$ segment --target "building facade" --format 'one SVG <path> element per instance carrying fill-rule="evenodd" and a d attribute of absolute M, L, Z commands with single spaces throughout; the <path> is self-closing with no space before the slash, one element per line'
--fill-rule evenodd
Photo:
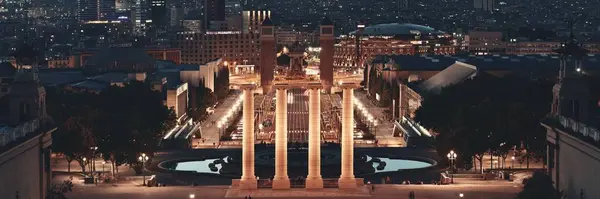
<path fill-rule="evenodd" d="M 260 27 L 262 23 L 266 18 L 271 17 L 271 11 L 267 10 L 247 10 L 242 12 L 242 32 L 245 33 L 253 33 L 258 34 L 260 31 Z"/>
<path fill-rule="evenodd" d="M 259 60 L 259 34 L 247 33 L 243 33 L 240 31 L 209 31 L 205 33 L 199 32 L 179 32 L 176 37 L 175 42 L 175 46 L 180 49 L 182 49 L 181 54 L 182 63 L 187 64 L 203 64 L 219 58 L 221 58 L 228 63 L 239 64 L 258 64 Z"/>
<path fill-rule="evenodd" d="M 582 61 L 589 52 L 573 41 L 564 44 L 556 51 L 561 57 L 561 63 L 557 82 L 553 88 L 553 99 L 550 116 L 540 123 L 547 129 L 547 172 L 552 178 L 555 187 L 565 198 L 600 198 L 600 191 L 595 185 L 600 183 L 600 173 L 596 172 L 600 165 L 600 119 L 600 86 L 600 80 L 592 74 L 586 72 L 586 67 Z"/>
<path fill-rule="evenodd" d="M 451 36 L 443 32 L 434 29 L 430 27 L 412 24 L 403 24 L 394 23 L 390 24 L 381 24 L 367 27 L 363 30 L 358 32 L 351 32 L 349 36 L 342 36 L 339 42 L 335 45 L 334 66 L 338 68 L 363 66 L 365 62 L 371 59 L 376 55 L 405 55 L 428 54 L 451 55 L 456 53 L 456 45 L 453 44 Z M 360 37 L 359 50 L 357 50 L 357 37 Z M 361 63 L 355 63 L 359 57 Z"/>
<path fill-rule="evenodd" d="M 225 0 L 204 0 L 204 30 L 208 30 L 210 25 L 210 22 L 215 21 L 225 21 Z"/>
<path fill-rule="evenodd" d="M 468 44 L 468 49 L 470 53 L 477 54 L 483 54 L 504 52 L 506 47 L 503 41 L 503 36 L 502 32 L 478 31 L 473 31 L 468 34 L 465 39 Z"/>
<path fill-rule="evenodd" d="M 0 105 L 1 106 L 9 106 L 1 114 L 0 121 L 0 177 L 0 196 L 3 198 L 45 198 L 52 185 L 52 173 L 50 156 L 52 140 L 51 135 L 56 129 L 52 124 L 46 114 L 46 93 L 44 88 L 40 83 L 37 77 L 37 69 L 34 65 L 34 69 L 27 71 L 18 70 L 14 77 L 8 97 L 9 103 Z"/>

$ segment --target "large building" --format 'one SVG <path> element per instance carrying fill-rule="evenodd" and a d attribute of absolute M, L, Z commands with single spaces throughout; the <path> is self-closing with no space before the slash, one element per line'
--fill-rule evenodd
<path fill-rule="evenodd" d="M 134 33 L 138 35 L 145 35 L 147 30 L 149 29 L 151 24 L 152 24 L 151 13 L 150 4 L 149 0 L 135 0 L 135 5 L 133 6 L 131 20 L 133 24 Z"/>
<path fill-rule="evenodd" d="M 0 63 L 0 98 L 4 97 L 3 96 L 8 94 L 10 90 L 10 86 L 13 81 L 15 73 L 16 73 L 16 68 L 9 62 L 2 62 L 4 63 Z"/>
<path fill-rule="evenodd" d="M 242 12 L 242 31 L 245 33 L 259 33 L 260 31 L 260 27 L 262 23 L 266 18 L 270 18 L 271 16 L 271 11 L 267 10 L 246 10 Z"/>
<path fill-rule="evenodd" d="M 115 0 L 77 0 L 77 15 L 80 22 L 85 22 L 89 21 L 113 19 L 115 16 L 115 4 L 116 6 Z"/>
<path fill-rule="evenodd" d="M 560 69 L 557 82 L 553 88 L 553 101 L 550 116 L 542 121 L 542 126 L 547 129 L 547 170 L 552 179 L 557 190 L 561 193 L 563 198 L 600 198 L 600 191 L 595 185 L 600 183 L 600 173 L 596 172 L 600 165 L 600 78 L 591 69 L 598 65 L 584 62 L 587 52 L 577 42 L 569 42 L 562 45 L 558 52 L 561 57 Z"/>
<path fill-rule="evenodd" d="M 434 29 L 430 27 L 412 24 L 406 24 L 392 23 L 390 24 L 380 24 L 367 27 L 363 30 L 352 32 L 347 36 L 342 36 L 339 42 L 335 45 L 334 66 L 340 68 L 362 66 L 367 61 L 377 55 L 402 55 L 431 54 L 450 55 L 455 54 L 456 48 L 452 37 L 445 33 Z M 357 36 L 360 38 L 359 43 L 357 51 Z M 356 63 L 357 59 L 360 59 L 360 63 Z M 358 51 L 360 56 L 356 56 Z"/>
<path fill-rule="evenodd" d="M 522 38 L 504 38 L 507 36 L 502 33 L 504 32 L 492 31 L 471 31 L 465 38 L 464 42 L 466 43 L 468 51 L 472 54 L 480 55 L 497 54 L 520 54 L 524 55 L 537 54 L 556 54 L 555 49 L 559 48 L 562 42 L 558 41 L 533 41 Z M 582 47 L 589 51 L 589 53 L 596 54 L 600 53 L 600 43 L 596 42 L 587 42 L 582 44 Z"/>
<path fill-rule="evenodd" d="M 225 21 L 225 0 L 204 0 L 204 30 L 208 30 L 209 26 L 212 21 Z"/>
<path fill-rule="evenodd" d="M 249 33 L 243 33 L 240 31 L 210 31 L 206 32 L 179 32 L 175 40 L 175 47 L 182 49 L 181 56 L 182 63 L 189 64 L 203 64 L 211 61 L 220 58 L 229 63 L 236 64 L 258 64 L 259 60 L 259 34 Z"/>
<path fill-rule="evenodd" d="M 162 27 L 166 27 L 169 22 L 168 20 L 167 9 L 167 5 L 165 0 L 150 0 L 151 2 L 150 8 L 151 12 L 151 18 L 152 22 L 155 26 Z"/>
<path fill-rule="evenodd" d="M 35 69 L 31 71 L 27 71 L 19 70 L 15 75 L 9 94 L 0 98 L 0 134 L 0 177 L 0 195 L 3 198 L 45 198 L 52 186 L 51 151 L 51 146 L 52 142 L 51 133 L 56 129 L 52 124 L 46 114 L 45 88 L 39 83 Z"/>
<path fill-rule="evenodd" d="M 474 0 L 474 7 L 475 9 L 479 9 L 487 11 L 493 11 L 493 10 L 496 6 L 494 0 Z"/>
<path fill-rule="evenodd" d="M 506 44 L 503 40 L 503 36 L 502 32 L 480 31 L 472 31 L 467 35 L 465 37 L 465 41 L 468 45 L 468 51 L 474 54 L 482 54 L 480 55 L 491 53 L 499 53 L 504 52 L 506 48 Z"/>

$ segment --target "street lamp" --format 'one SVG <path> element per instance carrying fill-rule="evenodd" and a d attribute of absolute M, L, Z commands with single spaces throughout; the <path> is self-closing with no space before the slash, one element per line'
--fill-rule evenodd
<path fill-rule="evenodd" d="M 514 155 L 511 157 L 512 161 L 512 169 L 514 169 L 514 165 L 515 157 Z"/>
<path fill-rule="evenodd" d="M 459 195 L 459 198 L 463 198 L 464 196 L 464 194 L 463 193 L 459 193 L 458 197 Z"/>
<path fill-rule="evenodd" d="M 189 197 L 190 199 L 194 199 L 195 198 L 195 194 L 191 193 L 190 192 Z"/>
<path fill-rule="evenodd" d="M 85 157 L 82 158 L 83 162 L 83 169 L 85 170 L 87 158 Z M 84 170 L 84 174 L 85 176 L 85 172 Z"/>
<path fill-rule="evenodd" d="M 222 135 L 221 134 L 222 122 L 221 124 L 220 120 L 217 126 L 218 127 L 219 139 L 221 139 Z"/>
<path fill-rule="evenodd" d="M 96 175 L 95 174 L 95 161 L 96 155 L 95 157 L 96 152 L 98 149 L 98 147 L 97 146 L 93 146 L 89 148 L 92 150 L 92 164 L 90 165 L 92 172 L 92 176 Z"/>
<path fill-rule="evenodd" d="M 106 163 L 106 161 L 103 161 L 102 164 L 102 173 L 104 173 L 105 169 L 104 171 L 104 167 Z"/>
<path fill-rule="evenodd" d="M 451 163 L 452 172 L 451 179 L 451 183 L 453 183 L 453 179 L 455 163 L 455 159 L 457 158 L 457 154 L 452 150 L 447 154 L 447 156 Z"/>
<path fill-rule="evenodd" d="M 139 156 L 138 160 L 143 163 L 142 164 L 141 173 L 143 177 L 143 186 L 146 186 L 145 175 L 144 176 L 143 171 L 145 163 L 149 158 L 145 153 L 142 153 L 141 156 Z"/>

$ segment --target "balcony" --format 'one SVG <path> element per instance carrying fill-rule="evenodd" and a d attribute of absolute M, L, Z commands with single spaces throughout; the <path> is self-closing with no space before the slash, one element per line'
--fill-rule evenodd
<path fill-rule="evenodd" d="M 559 132 L 554 129 L 557 129 L 564 133 L 568 134 L 576 138 L 581 141 L 589 144 L 598 148 L 600 148 L 600 132 L 598 128 L 594 126 L 590 126 L 589 124 L 585 124 L 563 116 L 552 116 L 554 117 L 549 117 L 545 119 L 541 122 L 544 127 L 557 133 Z"/>
<path fill-rule="evenodd" d="M 562 116 L 558 116 L 558 120 L 560 124 L 563 128 L 569 129 L 576 133 L 578 133 L 583 136 L 586 137 L 592 138 L 595 142 L 600 142 L 600 131 L 596 128 L 587 125 L 576 121 L 572 119 Z"/>
<path fill-rule="evenodd" d="M 35 119 L 35 120 L 30 121 L 13 128 L 14 127 L 6 127 L 8 126 L 1 127 L 0 125 L 0 147 L 2 147 L 20 138 L 24 137 L 29 133 L 33 132 L 39 129 L 40 125 L 40 123 L 39 119 Z"/>

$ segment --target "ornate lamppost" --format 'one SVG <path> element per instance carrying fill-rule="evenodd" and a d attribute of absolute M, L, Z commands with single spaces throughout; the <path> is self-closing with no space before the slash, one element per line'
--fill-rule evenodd
<path fill-rule="evenodd" d="M 451 175 L 451 183 L 453 183 L 453 178 L 455 171 L 454 173 L 455 165 L 455 159 L 457 158 L 457 154 L 452 150 L 447 154 L 447 156 L 451 163 L 452 172 Z"/>
<path fill-rule="evenodd" d="M 143 177 L 143 186 L 146 186 L 145 175 L 143 173 L 144 166 L 146 161 L 148 161 L 149 157 L 144 153 L 142 153 L 138 158 L 139 161 L 142 162 L 141 173 Z"/>

